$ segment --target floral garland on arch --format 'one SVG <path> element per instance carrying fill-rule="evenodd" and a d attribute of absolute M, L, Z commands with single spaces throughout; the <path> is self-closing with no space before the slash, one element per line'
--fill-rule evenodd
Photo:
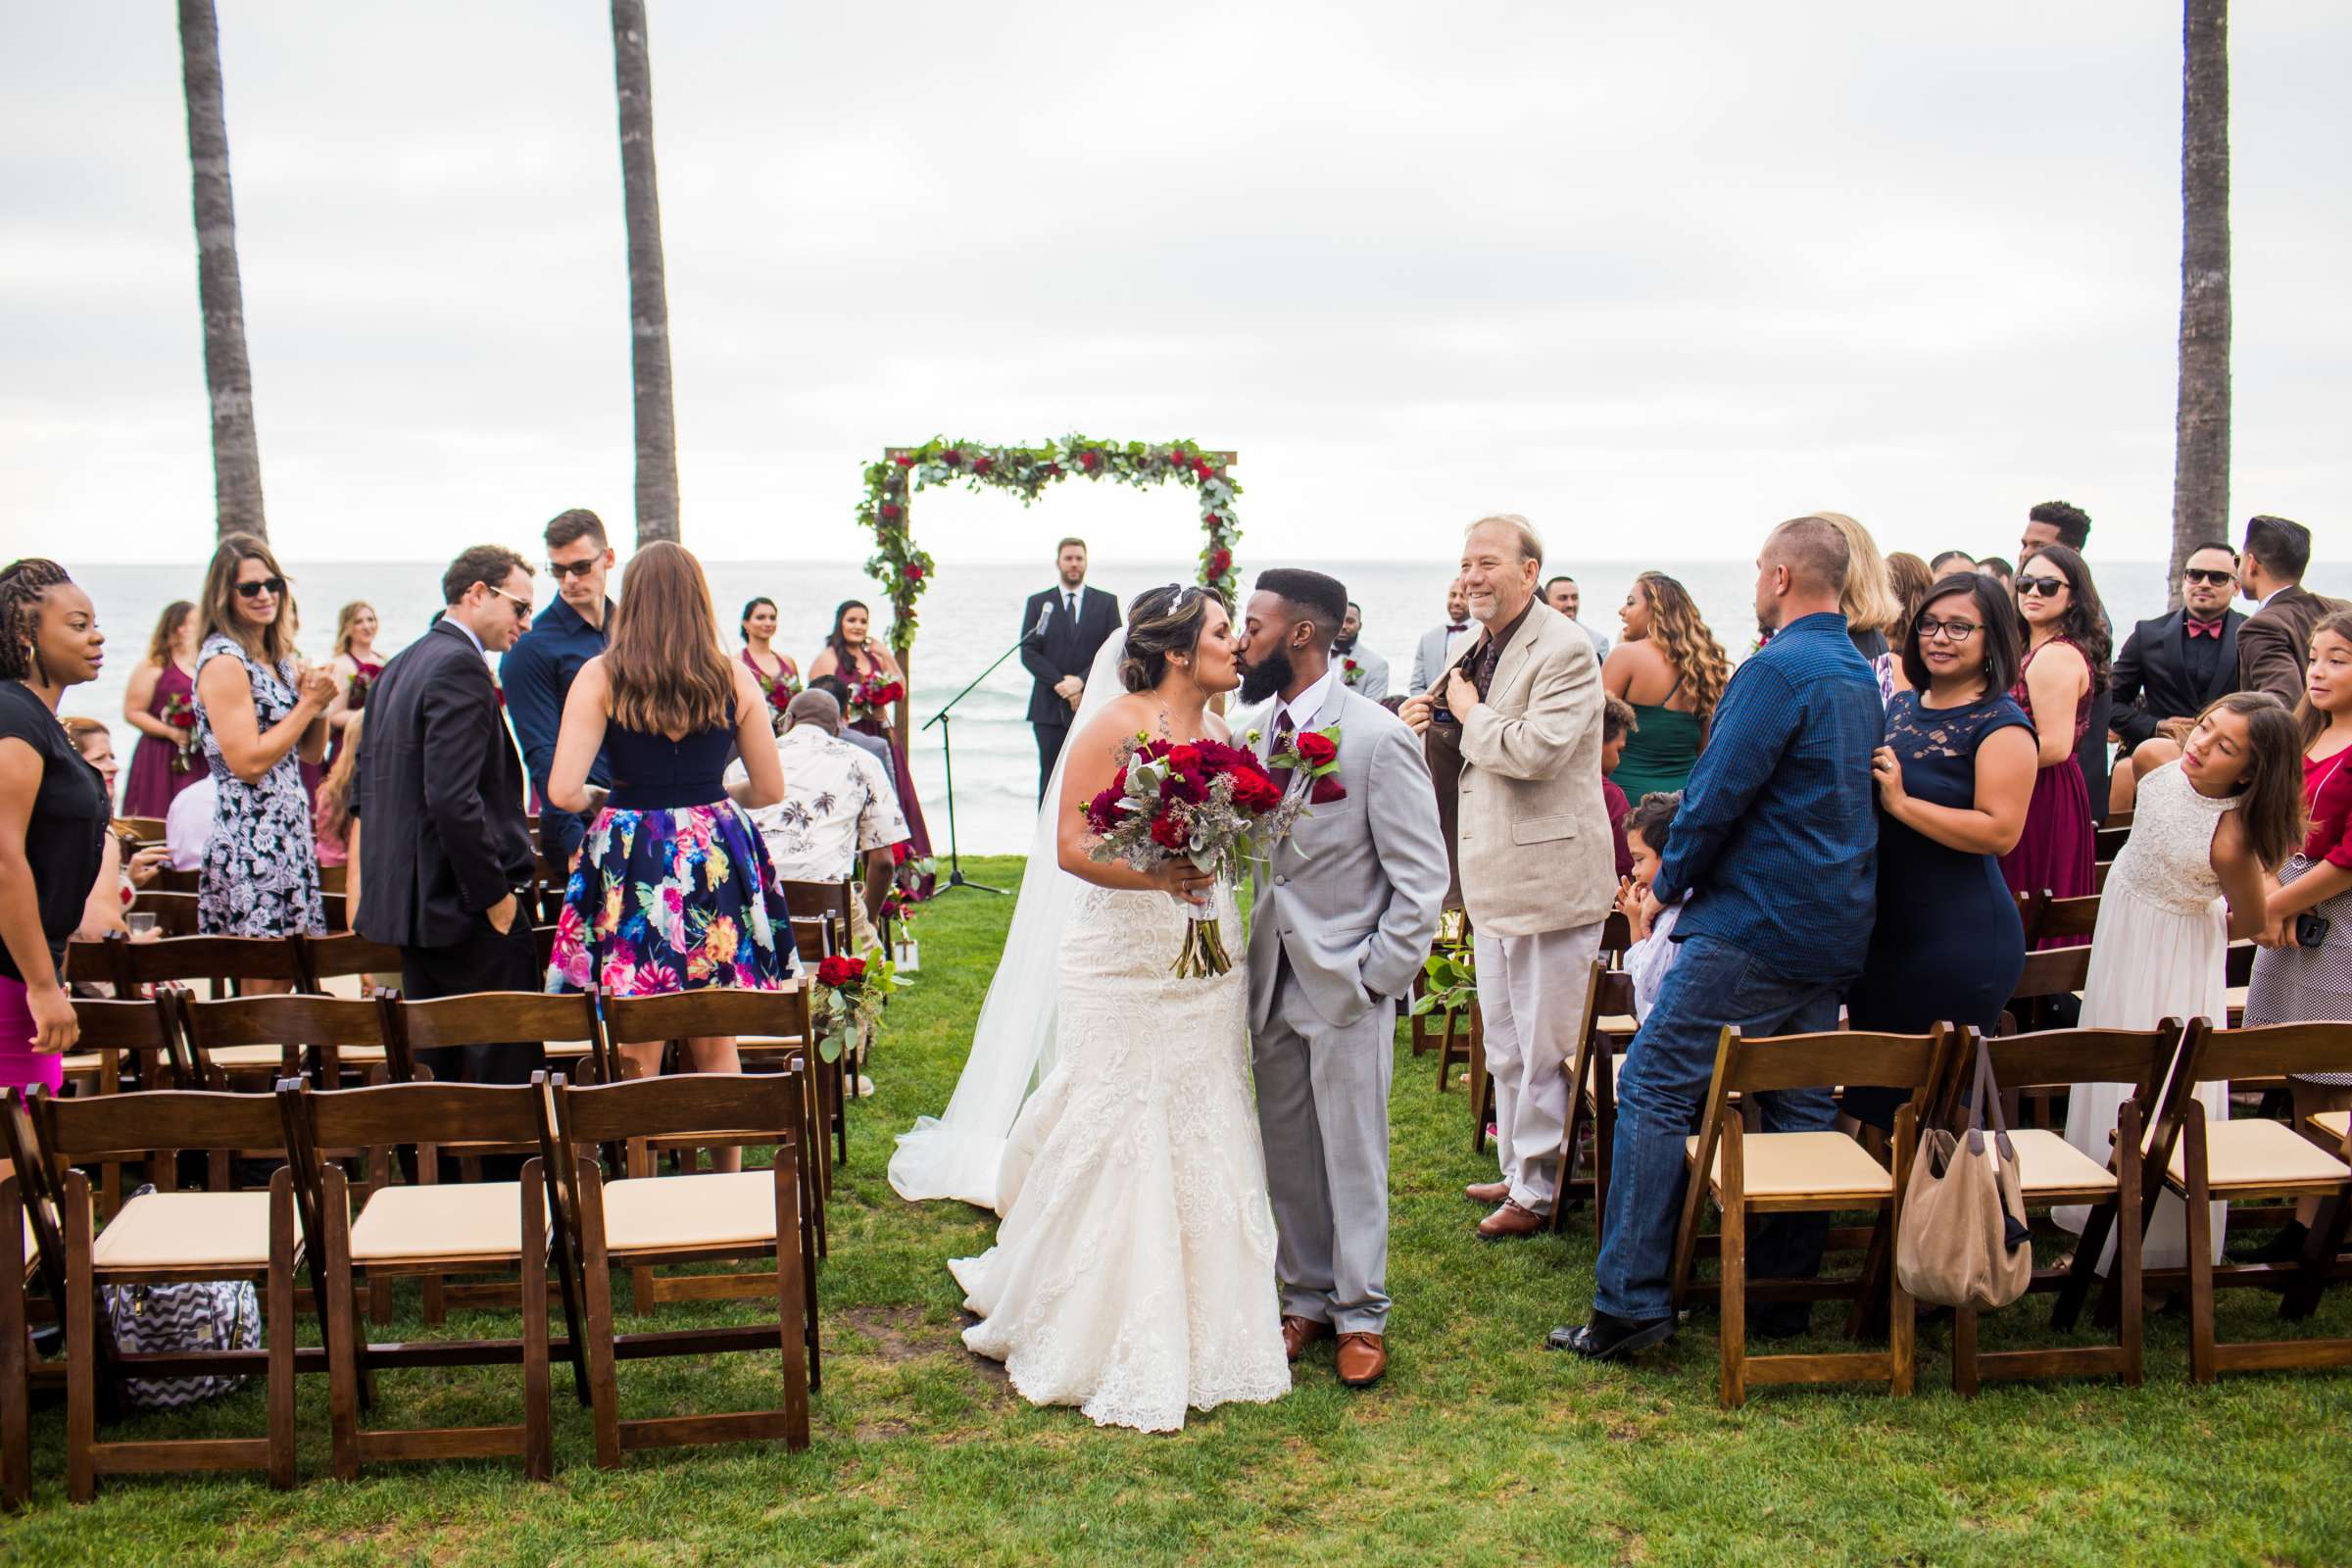
<path fill-rule="evenodd" d="M 1231 602 L 1238 587 L 1233 551 L 1239 535 L 1234 503 L 1242 491 L 1225 468 L 1194 441 L 1110 443 L 1075 434 L 1038 446 L 996 446 L 935 437 L 920 447 L 899 451 L 866 466 L 858 520 L 874 533 L 877 549 L 864 567 L 889 596 L 893 610 L 890 645 L 902 657 L 911 648 L 917 623 L 916 603 L 936 572 L 934 558 L 912 545 L 906 508 L 912 491 L 960 482 L 975 493 L 984 487 L 1012 491 L 1029 505 L 1051 486 L 1074 474 L 1093 479 L 1111 479 L 1141 488 L 1174 481 L 1197 489 L 1203 541 L 1199 557 L 1200 582 Z"/>

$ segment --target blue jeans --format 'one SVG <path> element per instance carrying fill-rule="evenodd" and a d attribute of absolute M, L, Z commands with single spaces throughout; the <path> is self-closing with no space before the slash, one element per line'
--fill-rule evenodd
<path fill-rule="evenodd" d="M 1745 950 L 1712 937 L 1695 934 L 1679 944 L 1675 961 L 1626 1058 L 1616 1091 L 1617 1111 L 1604 1242 L 1596 1263 L 1595 1308 L 1620 1317 L 1646 1320 L 1669 1314 L 1672 1259 L 1687 1177 L 1685 1139 L 1697 1131 L 1724 1025 L 1738 1026 L 1749 1038 L 1836 1029 L 1840 988 L 1832 982 L 1782 977 Z M 1750 1224 L 1748 1250 L 1751 1278 L 1800 1278 L 1818 1275 L 1828 1216 L 1789 1214 Z M 1835 1100 L 1830 1087 L 1759 1095 L 1764 1127 L 1771 1132 L 1827 1130 L 1835 1125 Z"/>

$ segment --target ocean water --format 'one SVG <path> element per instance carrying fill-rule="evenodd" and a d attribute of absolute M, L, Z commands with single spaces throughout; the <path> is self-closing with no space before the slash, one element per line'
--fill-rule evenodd
<path fill-rule="evenodd" d="M 1024 718 L 1030 680 L 1016 659 L 1008 660 L 954 710 L 956 835 L 965 853 L 1018 852 L 1028 847 L 1034 825 L 1037 780 L 1035 738 Z M 914 721 L 918 726 L 1014 642 L 1026 595 L 1052 584 L 1051 568 L 999 563 L 949 563 L 921 603 L 922 626 L 910 660 Z M 67 558 L 67 567 L 91 593 L 111 641 L 101 680 L 68 693 L 63 710 L 107 719 L 125 761 L 136 736 L 120 718 L 123 692 L 161 609 L 173 598 L 195 598 L 201 583 L 201 564 L 132 564 Z M 340 605 L 355 598 L 372 603 L 383 626 L 378 654 L 387 657 L 423 632 L 439 603 L 437 564 L 380 563 L 290 565 L 308 655 L 324 660 Z M 780 611 L 779 644 L 806 667 L 819 649 L 839 600 L 880 601 L 875 585 L 855 562 L 775 563 L 706 561 L 723 630 L 731 633 L 744 601 L 758 595 L 775 600 Z M 1364 643 L 1390 661 L 1394 687 L 1402 687 L 1419 634 L 1438 621 L 1453 567 L 1442 559 L 1429 564 L 1387 562 L 1317 564 L 1342 579 L 1365 612 Z M 1754 645 L 1751 563 L 1696 560 L 1665 565 L 1688 586 L 1719 639 L 1737 661 Z M 2164 609 L 2164 574 L 2160 563 L 2095 563 L 2111 617 L 2120 628 Z M 1583 621 L 1616 638 L 1616 610 L 1644 562 L 1570 563 L 1584 592 Z M 949 816 L 940 727 L 915 737 L 911 764 L 938 853 L 949 849 Z M 1193 563 L 1102 561 L 1096 563 L 1089 582 L 1125 598 L 1152 585 L 1192 578 Z M 2314 590 L 2352 597 L 2352 565 L 2313 570 Z M 541 583 L 541 604 L 552 602 L 553 586 Z"/>

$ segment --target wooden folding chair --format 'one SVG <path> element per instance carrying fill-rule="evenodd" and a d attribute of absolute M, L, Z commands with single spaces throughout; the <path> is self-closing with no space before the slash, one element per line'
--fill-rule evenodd
<path fill-rule="evenodd" d="M 2329 1022 L 2227 1030 L 2192 1025 L 2168 1099 L 2179 1104 L 2179 1133 L 2160 1165 L 2165 1188 L 2180 1196 L 2187 1205 L 2186 1269 L 2191 1324 L 2190 1376 L 2195 1383 L 2211 1383 L 2219 1371 L 2352 1365 L 2352 1337 L 2216 1343 L 2214 1294 L 2216 1287 L 2282 1283 L 2281 1319 L 2302 1319 L 2315 1311 L 2328 1284 L 2340 1273 L 2339 1256 L 2352 1224 L 2352 1162 L 2282 1122 L 2250 1118 L 2209 1123 L 2194 1086 L 2273 1075 L 2352 1071 L 2352 1024 Z M 2293 1200 L 2324 1199 L 2301 1259 L 2289 1264 L 2214 1264 L 2210 1201 L 2254 1199 Z"/>
<path fill-rule="evenodd" d="M 786 1047 L 781 1076 L 791 1076 L 804 1103 L 789 1152 L 806 1200 L 798 1206 L 812 1291 L 816 1259 L 824 1250 L 824 1138 L 815 1132 L 826 1108 L 815 1093 L 809 1067 L 820 1064 L 809 1036 L 808 993 L 799 987 L 775 991 L 718 988 L 663 996 L 604 1000 L 603 1022 L 613 1040 L 667 1040 L 729 1035 L 769 1048 Z M 699 1167 L 699 1148 L 760 1146 L 775 1142 L 770 1124 L 755 1121 L 731 1128 L 667 1135 L 651 1132 L 627 1136 L 622 1163 L 629 1179 L 651 1178 L 661 1153 L 680 1150 Z M 662 1277 L 648 1261 L 631 1265 L 633 1309 L 642 1316 L 662 1301 L 762 1297 L 771 1283 L 765 1275 Z M 776 1158 L 781 1162 L 788 1152 L 779 1143 Z M 765 1072 L 741 1076 L 779 1076 Z"/>
<path fill-rule="evenodd" d="M 237 986 L 250 981 L 278 982 L 294 989 L 303 979 L 299 947 L 296 939 L 188 935 L 148 942 L 111 941 L 105 945 L 114 958 L 114 979 L 119 997 L 136 997 L 147 987 L 169 983 L 189 984 L 208 980 L 216 997 L 223 995 L 223 984 Z"/>
<path fill-rule="evenodd" d="M 2133 1388 L 2142 1381 L 2140 1217 L 2144 1192 L 2143 1130 L 2179 1054 L 2183 1027 L 2170 1018 L 2151 1031 L 2067 1030 L 1986 1040 L 1995 1081 L 2006 1091 L 2098 1083 L 2129 1083 L 2132 1094 L 2121 1106 L 2112 1153 L 2105 1164 L 2091 1158 L 2048 1128 L 2012 1128 L 2008 1135 L 2017 1156 L 2024 1206 L 2030 1212 L 2058 1204 L 2084 1204 L 2101 1213 L 2101 1225 L 2120 1224 L 2115 1269 L 2123 1307 L 2114 1344 L 1983 1352 L 1978 1348 L 1979 1313 L 1972 1307 L 1955 1308 L 1952 1348 L 1954 1390 L 1973 1396 L 1984 1380 L 2112 1374 Z M 1956 1126 L 1964 1113 L 1974 1067 L 1976 1035 L 1970 1030 L 1952 1054 L 1936 1121 Z M 2072 1270 L 2037 1271 L 2031 1289 L 2048 1292 L 2095 1274 L 2102 1244 L 2077 1248 Z"/>
<path fill-rule="evenodd" d="M 301 991 L 362 999 L 373 993 L 368 977 L 386 974 L 395 977 L 394 983 L 382 989 L 398 990 L 397 977 L 402 973 L 402 955 L 398 947 L 377 943 L 356 933 L 347 932 L 321 937 L 303 936 L 298 939 L 303 972 Z"/>
<path fill-rule="evenodd" d="M 598 1026 L 594 999 L 584 994 L 474 993 L 414 1003 L 392 992 L 376 999 L 383 1008 L 392 1081 L 406 1084 L 431 1078 L 415 1059 L 417 1052 L 533 1040 L 544 1044 L 551 1066 L 595 1055 Z M 415 1149 L 419 1183 L 438 1183 L 438 1157 L 456 1157 L 468 1185 L 477 1182 L 482 1158 L 503 1156 L 528 1160 L 541 1152 L 535 1130 L 528 1135 L 486 1141 L 460 1134 L 426 1135 L 427 1146 Z M 437 1271 L 419 1267 L 401 1271 L 421 1279 L 422 1314 L 428 1324 L 440 1325 L 450 1305 L 513 1309 L 518 1304 L 513 1283 L 448 1284 Z M 578 1303 L 573 1273 L 565 1265 L 559 1274 L 566 1321 L 577 1324 Z"/>
<path fill-rule="evenodd" d="M 77 1502 L 92 1498 L 99 1474 L 263 1468 L 274 1488 L 291 1488 L 295 1473 L 295 1272 L 298 1262 L 292 1172 L 280 1167 L 267 1194 L 160 1191 L 130 1199 L 102 1232 L 95 1227 L 88 1179 L 74 1164 L 109 1156 L 274 1143 L 277 1114 L 270 1098 L 171 1090 L 61 1100 L 36 1090 L 25 1097 L 38 1150 L 16 1173 L 32 1188 L 33 1232 L 42 1249 L 61 1245 L 66 1258 L 61 1300 L 67 1341 L 69 1495 Z M 250 1279 L 262 1288 L 264 1348 L 131 1353 L 121 1351 L 94 1316 L 100 1287 Z M 255 1372 L 265 1372 L 268 1390 L 268 1437 L 102 1443 L 96 1436 L 101 1379 Z M 43 1236 L 52 1205 L 60 1235 Z"/>
<path fill-rule="evenodd" d="M 2005 1010 L 2001 1034 L 2031 1032 L 2040 1027 L 2050 999 L 2078 994 L 2085 985 L 2091 950 L 2086 945 L 2027 953 L 2022 970 Z"/>
<path fill-rule="evenodd" d="M 1894 1252 L 1920 1111 L 1943 1072 L 1949 1035 L 1942 1025 L 1927 1037 L 1840 1032 L 1747 1040 L 1732 1027 L 1724 1029 L 1698 1136 L 1686 1140 L 1688 1182 L 1672 1269 L 1673 1302 L 1679 1311 L 1690 1292 L 1704 1199 L 1711 1196 L 1721 1208 L 1719 1298 L 1722 1404 L 1729 1409 L 1744 1403 L 1748 1384 L 1885 1381 L 1895 1396 L 1913 1393 L 1915 1329 L 1911 1302 L 1888 1259 Z M 1884 1278 L 1888 1297 L 1889 1342 L 1886 1351 L 1750 1356 L 1745 1346 L 1746 1225 L 1749 1215 L 1830 1212 L 1876 1208 L 1883 1216 L 1862 1279 Z M 1747 1133 L 1731 1097 L 1847 1084 L 1862 1083 L 1913 1090 L 1913 1098 L 1895 1112 L 1892 1170 L 1883 1167 L 1853 1138 L 1832 1131 Z M 1759 1281 L 1755 1293 L 1768 1299 L 1802 1299 L 1855 1293 L 1856 1286 L 1821 1281 Z"/>
<path fill-rule="evenodd" d="M 1571 1194 L 1591 1200 L 1596 1245 L 1602 1239 L 1615 1119 L 1615 1086 L 1621 1058 L 1619 1053 L 1638 1032 L 1632 976 L 1609 968 L 1604 958 L 1592 962 L 1577 1049 L 1562 1068 L 1567 1094 L 1567 1108 L 1549 1228 L 1560 1232 Z M 1588 1117 L 1592 1131 L 1592 1175 L 1575 1177 L 1575 1157 Z"/>
<path fill-rule="evenodd" d="M 24 1507 L 30 1494 L 29 1426 L 28 1411 L 31 1395 L 28 1347 L 29 1328 L 25 1291 L 28 1274 L 34 1265 L 35 1246 L 19 1180 L 13 1172 L 0 1177 L 0 1511 Z M 11 1109 L 0 1106 L 0 1115 L 13 1114 Z"/>
<path fill-rule="evenodd" d="M 139 1083 L 148 1087 L 193 1087 L 177 1071 L 172 1004 L 168 995 L 151 1000 L 116 1001 L 77 998 L 73 1002 L 80 1033 L 76 1051 L 64 1058 L 66 1077 L 76 1096 L 117 1094 L 125 1062 L 130 1063 Z M 107 1158 L 92 1161 L 99 1174 L 98 1218 L 111 1221 L 121 1206 L 122 1160 Z"/>
<path fill-rule="evenodd" d="M 808 1398 L 817 1352 L 816 1298 L 806 1213 L 804 1094 L 797 1068 L 778 1075 L 689 1074 L 574 1089 L 559 1078 L 553 1084 L 560 1143 L 548 1152 L 560 1199 L 579 1239 L 587 1304 L 586 1347 L 599 1466 L 615 1467 L 630 1448 L 782 1439 L 794 1449 L 809 1442 Z M 761 1295 L 772 1295 L 778 1315 L 773 1323 L 620 1335 L 614 1329 L 611 1288 L 612 1268 L 749 1257 L 773 1258 Z M 769 1409 L 623 1420 L 618 1413 L 617 1355 L 691 1355 L 781 1349 L 782 1404 Z M 595 1153 L 600 1144 L 650 1137 L 733 1138 L 750 1128 L 777 1147 L 772 1169 L 605 1182 Z"/>
<path fill-rule="evenodd" d="M 281 1085 L 276 1099 L 285 1140 L 296 1153 L 309 1245 L 323 1251 L 334 1474 L 353 1480 L 367 1460 L 520 1455 L 530 1479 L 549 1480 L 553 1469 L 548 1292 L 549 1217 L 542 1159 L 534 1152 L 516 1182 L 439 1185 L 430 1147 L 441 1139 L 538 1149 L 545 1110 L 546 1085 L 400 1083 L 319 1092 L 295 1078 Z M 520 1282 L 521 1338 L 381 1346 L 364 1343 L 354 1309 L 355 1279 L 478 1272 L 514 1270 Z M 516 1364 L 523 1369 L 524 1418 L 521 1425 L 370 1431 L 363 1422 L 363 1375 L 394 1365 Z M 322 1148 L 419 1146 L 417 1185 L 379 1187 L 354 1216 L 348 1179 L 339 1164 L 318 1157 Z M 574 1331 L 564 1348 L 571 1355 L 577 1358 L 580 1336 Z"/>
<path fill-rule="evenodd" d="M 855 890 L 850 882 L 810 882 L 786 879 L 779 881 L 793 920 L 817 919 L 830 922 L 829 952 L 847 954 L 852 950 L 854 926 L 851 905 Z"/>

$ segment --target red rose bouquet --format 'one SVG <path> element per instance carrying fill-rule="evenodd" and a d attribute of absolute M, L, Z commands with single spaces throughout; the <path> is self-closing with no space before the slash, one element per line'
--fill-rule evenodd
<path fill-rule="evenodd" d="M 1240 864 L 1288 832 L 1303 803 L 1288 799 L 1254 754 L 1211 739 L 1180 743 L 1139 736 L 1121 747 L 1119 769 L 1112 782 L 1083 808 L 1089 827 L 1098 837 L 1089 854 L 1099 861 L 1123 860 L 1145 872 L 1180 858 L 1221 880 L 1236 880 Z M 1172 972 L 1187 977 L 1215 976 L 1231 969 L 1212 906 L 1185 905 L 1191 920 Z"/>
<path fill-rule="evenodd" d="M 816 972 L 817 985 L 823 990 L 818 1050 L 820 1057 L 827 1062 L 838 1060 L 855 1040 L 871 1030 L 888 996 L 912 984 L 897 978 L 895 966 L 876 950 L 870 958 L 836 955 L 821 959 Z"/>
<path fill-rule="evenodd" d="M 160 716 L 163 721 L 180 732 L 171 765 L 171 771 L 175 774 L 194 772 L 197 762 L 196 714 L 192 701 L 186 694 L 172 693 L 167 697 Z"/>
<path fill-rule="evenodd" d="M 867 719 L 888 722 L 890 708 L 906 694 L 902 681 L 874 673 L 851 685 L 851 720 Z"/>

